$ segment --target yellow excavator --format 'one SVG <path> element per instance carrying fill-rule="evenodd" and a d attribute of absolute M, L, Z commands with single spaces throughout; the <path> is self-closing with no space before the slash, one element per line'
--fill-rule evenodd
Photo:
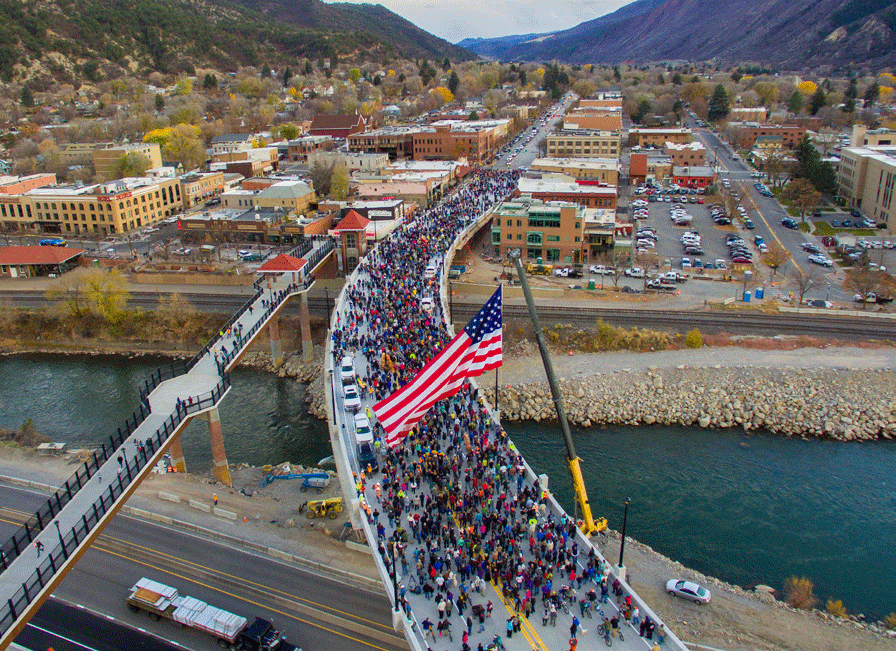
<path fill-rule="evenodd" d="M 517 249 L 515 252 L 508 252 L 516 267 L 535 332 L 536 338 L 543 362 L 556 411 L 564 436 L 567 452 L 567 462 L 572 479 L 578 505 L 582 513 L 582 517 L 578 525 L 585 535 L 590 537 L 606 529 L 608 525 L 605 517 L 594 520 L 580 466 L 580 459 L 577 455 L 559 389 L 534 305 L 532 296 L 520 258 L 520 253 Z"/>

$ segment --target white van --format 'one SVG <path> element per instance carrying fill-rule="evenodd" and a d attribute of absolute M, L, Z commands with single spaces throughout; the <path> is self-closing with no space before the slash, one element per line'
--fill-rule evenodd
<path fill-rule="evenodd" d="M 340 366 L 340 377 L 343 384 L 350 382 L 353 383 L 355 380 L 355 371 L 353 365 L 353 359 L 349 356 L 343 356 Z"/>
<path fill-rule="evenodd" d="M 355 431 L 356 441 L 359 445 L 363 443 L 373 443 L 373 433 L 370 422 L 366 415 L 362 413 L 357 413 L 354 415 Z"/>
<path fill-rule="evenodd" d="M 435 277 L 437 272 L 437 267 L 434 265 L 428 265 L 425 270 L 424 275 L 424 279 L 431 279 Z"/>

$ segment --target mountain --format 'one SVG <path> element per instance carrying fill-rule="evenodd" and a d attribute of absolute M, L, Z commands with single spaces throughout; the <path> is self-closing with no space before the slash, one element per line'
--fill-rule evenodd
<path fill-rule="evenodd" d="M 389 60 L 394 57 L 463 60 L 475 58 L 472 53 L 424 31 L 380 5 L 343 3 L 326 4 L 317 0 L 48 0 L 36 1 L 0 0 L 0 79 L 10 80 L 18 64 L 27 67 L 38 61 L 56 77 L 70 76 L 73 63 L 88 63 L 92 70 L 112 65 L 134 71 L 171 73 L 203 66 L 229 70 L 241 65 L 296 64 L 297 59 L 362 53 L 367 60 Z"/>
<path fill-rule="evenodd" d="M 721 63 L 755 62 L 778 68 L 798 70 L 824 67 L 835 69 L 857 66 L 880 68 L 896 64 L 896 0 L 695 0 L 637 0 L 615 12 L 555 33 L 493 39 L 469 39 L 463 45 L 479 55 L 508 60 L 557 60 L 575 64 L 717 59 Z"/>

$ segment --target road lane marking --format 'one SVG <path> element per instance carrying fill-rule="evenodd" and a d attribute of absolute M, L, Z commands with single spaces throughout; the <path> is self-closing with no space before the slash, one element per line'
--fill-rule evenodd
<path fill-rule="evenodd" d="M 52 637 L 55 637 L 66 641 L 89 651 L 97 651 L 94 647 L 90 647 L 58 633 L 50 631 L 35 624 L 29 623 L 25 626 L 36 629 Z"/>

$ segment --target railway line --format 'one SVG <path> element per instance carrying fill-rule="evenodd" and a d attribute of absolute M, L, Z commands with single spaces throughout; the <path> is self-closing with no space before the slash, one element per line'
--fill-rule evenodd
<path fill-rule="evenodd" d="M 729 333 L 735 335 L 754 335 L 767 336 L 782 335 L 840 339 L 852 341 L 871 340 L 896 341 L 896 320 L 869 316 L 820 311 L 812 314 L 775 314 L 708 310 L 690 311 L 590 306 L 584 303 L 573 307 L 542 304 L 537 310 L 544 326 L 560 323 L 581 327 L 592 327 L 598 319 L 615 326 L 630 327 L 646 327 L 680 333 L 696 328 L 707 334 Z M 199 311 L 231 313 L 247 300 L 248 295 L 184 292 L 183 296 Z M 41 291 L 7 291 L 0 291 L 0 304 L 35 309 L 51 304 Z M 137 291 L 132 293 L 128 306 L 153 310 L 167 292 Z M 452 305 L 454 319 L 463 323 L 473 316 L 482 305 L 478 300 L 455 298 Z M 312 316 L 323 318 L 334 304 L 334 297 L 310 295 L 309 310 Z M 528 320 L 525 305 L 505 302 L 504 309 L 505 320 Z M 285 307 L 286 316 L 299 316 L 298 305 Z"/>

